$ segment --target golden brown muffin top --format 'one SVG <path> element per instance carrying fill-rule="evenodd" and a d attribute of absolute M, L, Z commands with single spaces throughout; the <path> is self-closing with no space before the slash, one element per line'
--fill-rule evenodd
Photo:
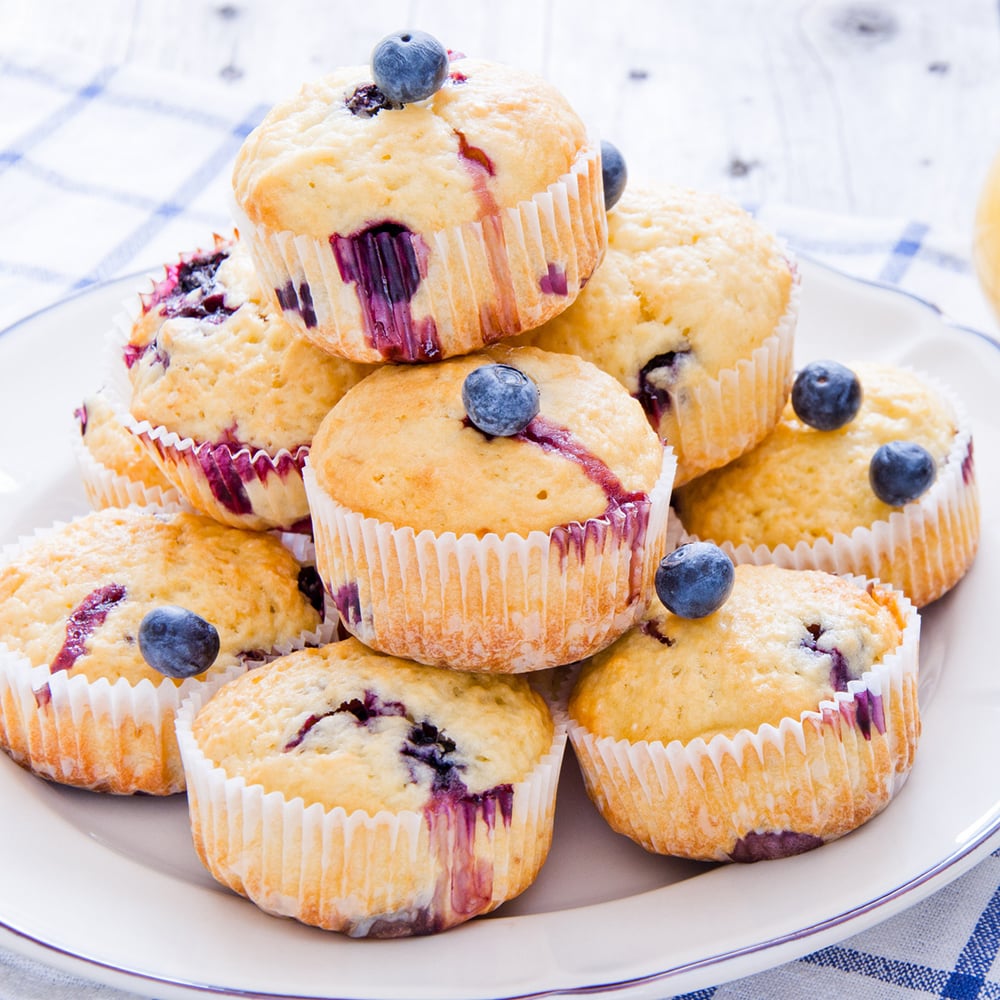
<path fill-rule="evenodd" d="M 265 651 L 319 627 L 320 615 L 299 583 L 300 564 L 275 536 L 227 527 L 203 515 L 109 508 L 83 516 L 33 541 L 0 567 L 0 636 L 9 649 L 23 653 L 34 664 L 69 670 L 93 680 L 125 678 L 134 685 L 146 677 L 157 684 L 165 678 L 142 659 L 137 640 L 140 623 L 149 610 L 165 605 L 179 605 L 199 615 L 218 629 L 221 650 L 211 673 L 231 665 L 239 653 Z"/>
<path fill-rule="evenodd" d="M 777 427 L 762 443 L 727 466 L 709 472 L 675 491 L 673 502 L 687 532 L 707 540 L 774 547 L 782 543 L 793 547 L 800 541 L 812 542 L 887 519 L 894 509 L 878 498 L 870 487 L 869 470 L 871 458 L 880 446 L 895 440 L 913 441 L 928 449 L 939 469 L 948 455 L 959 425 L 949 402 L 920 374 L 882 362 L 850 363 L 862 383 L 862 406 L 854 419 L 836 431 L 818 431 L 797 419 L 790 401 Z"/>
<path fill-rule="evenodd" d="M 194 736 L 204 754 L 227 773 L 305 803 L 370 812 L 423 808 L 436 796 L 473 796 L 523 780 L 551 747 L 555 727 L 545 702 L 523 678 L 466 673 L 421 665 L 372 651 L 353 638 L 341 642 L 296 652 L 239 677 L 219 690 L 195 716 Z"/>
<path fill-rule="evenodd" d="M 643 623 L 587 662 L 576 685 L 570 701 L 570 716 L 596 735 L 631 740 L 687 741 L 773 725 L 813 710 L 900 646 L 904 619 L 895 592 L 866 588 L 834 574 L 745 564 L 737 565 L 733 593 L 717 612 L 700 619 L 683 619 L 660 607 Z"/>
<path fill-rule="evenodd" d="M 247 139 L 237 157 L 233 177 L 236 200 L 252 222 L 321 239 L 337 234 L 346 236 L 375 222 L 391 221 L 417 232 L 432 232 L 477 219 L 535 196 L 568 171 L 587 143 L 584 125 L 557 89 L 538 76 L 508 66 L 470 58 L 454 58 L 446 84 L 428 99 L 368 116 L 352 113 L 347 104 L 359 89 L 373 84 L 368 66 L 346 67 L 303 87 L 295 97 L 274 107 Z"/>
<path fill-rule="evenodd" d="M 524 348 L 499 347 L 425 366 L 385 366 L 349 391 L 331 411 L 316 434 L 310 456 L 320 486 L 338 502 L 351 510 L 403 527 L 474 534 L 547 531 L 556 526 L 601 516 L 634 494 L 648 494 L 660 475 L 664 450 L 637 403 L 613 378 L 579 358 Z M 512 437 L 489 437 L 468 422 L 461 392 L 465 377 L 480 365 L 498 362 L 519 368 L 539 385 L 540 411 L 524 431 Z"/>

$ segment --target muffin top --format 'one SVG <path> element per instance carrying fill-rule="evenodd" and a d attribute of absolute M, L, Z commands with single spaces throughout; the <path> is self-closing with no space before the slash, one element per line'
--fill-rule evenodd
<path fill-rule="evenodd" d="M 604 260 L 573 304 L 553 319 L 520 340 L 548 350 L 578 354 L 614 376 L 643 405 L 653 425 L 668 443 L 676 439 L 676 409 L 683 406 L 684 392 L 712 379 L 750 355 L 773 333 L 788 308 L 793 284 L 791 268 L 775 239 L 741 207 L 717 195 L 673 186 L 650 188 L 629 185 L 608 216 L 608 247 Z"/>
<path fill-rule="evenodd" d="M 92 457 L 104 467 L 133 482 L 140 483 L 149 489 L 158 487 L 162 490 L 170 490 L 171 484 L 138 440 L 117 418 L 113 407 L 102 390 L 88 395 L 77 410 L 76 415 L 83 444 Z"/>
<path fill-rule="evenodd" d="M 315 437 L 309 459 L 321 487 L 336 501 L 353 511 L 402 527 L 460 534 L 525 533 L 605 515 L 611 508 L 649 494 L 661 472 L 663 448 L 639 406 L 613 378 L 580 358 L 521 347 L 496 346 L 474 354 L 422 366 L 384 366 L 348 392 L 326 417 Z M 469 422 L 462 396 L 463 381 L 470 372 L 492 362 L 515 366 L 539 386 L 539 412 L 520 433 L 505 437 L 487 435 Z"/>
<path fill-rule="evenodd" d="M 571 696 L 570 716 L 597 735 L 630 740 L 688 741 L 778 724 L 786 717 L 798 719 L 802 712 L 813 710 L 900 646 L 904 618 L 896 592 L 860 586 L 845 578 L 826 573 L 746 564 L 736 565 L 733 591 L 720 609 L 707 617 L 692 620 L 676 616 L 660 606 L 643 623 L 587 662 Z"/>
<path fill-rule="evenodd" d="M 212 250 L 191 253 L 166 269 L 166 276 L 143 301 L 143 309 L 122 352 L 131 388 L 130 412 L 135 418 L 197 440 L 275 452 L 307 445 L 323 417 L 344 392 L 372 369 L 326 354 L 292 329 L 261 288 L 248 252 L 240 241 L 218 241 Z"/>
<path fill-rule="evenodd" d="M 531 198 L 568 171 L 588 141 L 583 123 L 558 91 L 544 79 L 512 67 L 453 55 L 449 78 L 430 98 L 400 107 L 380 107 L 368 66 L 346 67 L 303 87 L 296 97 L 273 108 L 243 144 L 234 166 L 233 183 L 237 202 L 252 222 L 325 240 L 334 235 L 348 236 L 374 223 L 388 221 L 416 232 L 430 232 L 472 221 Z"/>
<path fill-rule="evenodd" d="M 545 702 L 522 678 L 473 674 L 425 666 L 372 651 L 353 638 L 325 646 L 298 651 L 239 677 L 216 693 L 197 714 L 193 727 L 195 739 L 206 756 L 228 774 L 306 803 L 364 811 L 422 809 L 437 796 L 476 796 L 523 780 L 551 747 L 555 727 Z"/>
<path fill-rule="evenodd" d="M 32 664 L 113 681 L 122 676 L 134 684 L 147 677 L 157 684 L 165 678 L 144 661 L 136 639 L 141 621 L 150 610 L 163 605 L 179 605 L 199 615 L 218 629 L 221 651 L 209 674 L 231 665 L 238 654 L 271 650 L 278 644 L 291 641 L 320 625 L 321 593 L 313 571 L 305 570 L 275 536 L 226 527 L 203 515 L 109 508 L 83 516 L 35 539 L 0 567 L 0 635 L 9 649 L 22 653 Z"/>
<path fill-rule="evenodd" d="M 896 440 L 911 441 L 926 447 L 941 472 L 959 426 L 951 404 L 917 372 L 883 363 L 868 362 L 850 364 L 862 384 L 862 404 L 856 417 L 838 430 L 820 432 L 796 418 L 790 400 L 777 427 L 762 443 L 727 466 L 711 471 L 676 490 L 672 500 L 685 529 L 698 537 L 722 543 L 793 547 L 800 541 L 812 542 L 887 519 L 894 509 L 876 496 L 869 483 L 869 461 L 880 446 Z"/>

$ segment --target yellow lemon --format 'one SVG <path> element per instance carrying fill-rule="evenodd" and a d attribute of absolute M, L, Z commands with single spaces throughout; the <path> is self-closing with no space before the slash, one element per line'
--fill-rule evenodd
<path fill-rule="evenodd" d="M 989 168 L 981 193 L 976 212 L 973 251 L 974 260 L 980 282 L 987 297 L 1000 319 L 1000 155 Z"/>

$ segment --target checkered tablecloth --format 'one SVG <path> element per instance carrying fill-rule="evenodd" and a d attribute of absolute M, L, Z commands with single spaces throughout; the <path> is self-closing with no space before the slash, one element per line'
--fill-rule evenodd
<path fill-rule="evenodd" d="M 98 67 L 47 54 L 0 52 L 0 329 L 80 289 L 128 273 L 157 267 L 186 249 L 203 244 L 211 232 L 231 229 L 227 208 L 230 164 L 244 137 L 265 112 L 266 104 L 231 89 L 211 89 L 124 68 Z M 1000 998 L 1000 851 L 934 895 L 864 933 L 773 970 L 718 987 L 686 994 L 692 1000 L 841 1000 L 846 997 L 898 1000 L 905 998 Z M 750 206 L 797 251 L 853 275 L 898 287 L 937 305 L 958 322 L 997 335 L 997 326 L 972 276 L 967 236 L 936 233 L 918 221 L 902 219 L 848 219 L 774 205 Z M 131 994 L 77 980 L 16 953 L 0 949 L 0 996 L 6 1000 L 123 1000 Z"/>

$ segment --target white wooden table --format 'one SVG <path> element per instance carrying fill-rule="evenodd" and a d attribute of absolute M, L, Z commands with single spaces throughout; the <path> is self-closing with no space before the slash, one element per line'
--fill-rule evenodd
<path fill-rule="evenodd" d="M 331 67 L 366 61 L 374 40 L 395 28 L 422 27 L 456 49 L 534 69 L 561 88 L 592 128 L 624 150 L 633 177 L 667 180 L 723 192 L 747 205 L 779 204 L 839 215 L 917 219 L 951 236 L 960 254 L 970 247 L 974 211 L 982 179 L 1000 144 L 1000 11 L 995 0 L 813 0 L 572 0 L 214 0 L 0 0 L 0 49 L 48 50 L 185 77 L 269 103 Z M 27 969 L 0 983 L 1 1000 L 50 999 L 48 979 Z M 811 978 L 801 988 L 820 1000 L 834 997 Z M 17 247 L 0 246 L 0 266 L 17 257 Z M 112 991 L 85 996 L 123 996 Z M 18 206 L 0 205 L 0 214 Z"/>
<path fill-rule="evenodd" d="M 978 189 L 992 154 L 1000 148 L 1000 18 L 995 0 L 556 0 L 281 0 L 89 0 L 0 0 L 2 42 L 89 51 L 105 60 L 181 72 L 191 79 L 220 80 L 271 99 L 284 96 L 304 79 L 339 64 L 365 62 L 374 39 L 396 27 L 421 26 L 452 47 L 537 70 L 561 88 L 591 126 L 626 152 L 633 173 L 722 191 L 745 203 L 778 202 L 843 213 L 913 217 L 960 234 L 968 232 Z"/>

